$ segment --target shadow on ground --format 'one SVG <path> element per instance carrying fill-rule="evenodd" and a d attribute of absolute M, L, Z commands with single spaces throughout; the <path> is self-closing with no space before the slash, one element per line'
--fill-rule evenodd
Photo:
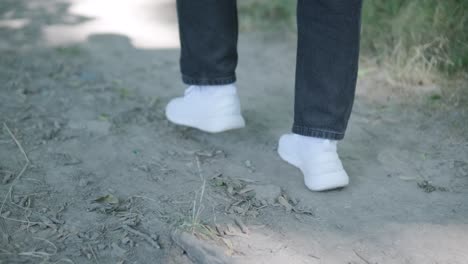
<path fill-rule="evenodd" d="M 310 193 L 303 185 L 300 172 L 281 162 L 275 151 L 278 136 L 289 131 L 292 115 L 295 40 L 293 35 L 281 33 L 241 34 L 240 44 L 239 87 L 248 126 L 242 130 L 213 135 L 171 125 L 164 119 L 164 106 L 171 97 L 181 94 L 184 88 L 179 79 L 177 45 L 172 46 L 176 33 L 148 38 L 143 35 L 115 31 L 109 11 L 95 11 L 95 16 L 85 15 L 92 1 L 3 1 L 0 5 L 0 122 L 6 124 L 0 132 L 0 195 L 6 198 L 1 210 L 0 229 L 2 233 L 0 260 L 4 263 L 64 262 L 83 263 L 191 263 L 189 257 L 201 263 L 390 263 L 464 263 L 467 258 L 468 233 L 468 140 L 466 136 L 466 109 L 447 106 L 443 101 L 423 94 L 404 100 L 396 98 L 379 76 L 370 74 L 360 78 L 357 99 L 346 140 L 340 144 L 340 153 L 353 182 L 347 189 L 323 193 Z M 176 28 L 172 1 L 154 1 L 155 19 L 148 9 L 136 25 L 147 23 L 163 32 Z M 119 1 L 115 10 L 137 12 L 146 1 Z M 31 162 L 24 173 L 17 178 L 25 160 L 8 129 L 22 146 Z M 172 238 L 172 231 L 189 230 L 201 241 L 184 237 Z M 374 101 L 372 96 L 386 97 Z"/>

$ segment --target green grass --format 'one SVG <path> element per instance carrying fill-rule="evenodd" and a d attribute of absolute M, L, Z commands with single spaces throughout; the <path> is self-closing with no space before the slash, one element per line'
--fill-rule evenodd
<path fill-rule="evenodd" d="M 242 0 L 238 2 L 238 7 L 240 19 L 240 27 L 242 31 L 263 30 L 293 29 L 295 20 L 295 1 L 275 0 L 261 1 L 263 0 Z"/>
<path fill-rule="evenodd" d="M 380 64 L 386 65 L 397 79 L 420 82 L 428 81 L 436 74 L 442 74 L 448 76 L 467 71 L 468 67 L 468 0 L 394 0 L 390 1 L 380 0 L 365 1 L 363 12 L 362 39 L 362 49 L 364 53 L 375 57 Z"/>
<path fill-rule="evenodd" d="M 361 48 L 363 55 L 374 60 L 388 70 L 394 80 L 419 84 L 433 81 L 441 75 L 448 77 L 462 73 L 466 73 L 468 69 L 468 0 L 365 0 L 363 8 Z M 275 30 L 283 28 L 290 30 L 295 30 L 295 1 L 273 0 L 266 1 L 256 0 L 244 0 L 238 2 L 242 30 Z"/>

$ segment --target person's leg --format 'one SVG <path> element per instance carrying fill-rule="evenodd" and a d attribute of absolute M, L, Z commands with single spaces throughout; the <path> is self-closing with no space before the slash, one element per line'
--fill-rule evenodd
<path fill-rule="evenodd" d="M 209 132 L 220 132 L 231 129 L 243 127 L 245 124 L 240 112 L 240 106 L 236 88 L 234 84 L 236 80 L 235 71 L 237 64 L 237 48 L 238 28 L 236 0 L 177 0 L 181 49 L 180 65 L 183 83 L 190 85 L 184 96 L 171 100 L 166 109 L 166 116 L 171 122 L 197 128 Z"/>
<path fill-rule="evenodd" d="M 362 0 L 299 0 L 297 13 L 298 35 L 298 43 L 296 77 L 295 112 L 293 132 L 305 136 L 310 136 L 335 140 L 343 139 L 353 103 L 358 65 L 361 4 Z"/>
<path fill-rule="evenodd" d="M 238 27 L 236 0 L 177 0 L 177 10 L 179 22 L 179 26 L 181 49 L 180 65 L 184 83 L 191 85 L 218 85 L 234 83 L 236 79 L 235 74 L 235 69 L 237 65 L 237 49 Z"/>
<path fill-rule="evenodd" d="M 336 140 L 343 139 L 353 104 L 357 74 L 359 49 L 360 20 L 362 0 L 299 0 L 297 10 L 298 42 L 295 93 L 294 122 L 292 130 L 293 134 L 283 136 L 280 140 L 279 152 L 283 159 L 300 168 L 304 175 L 306 185 L 313 190 L 323 190 L 346 186 L 349 180 L 336 153 Z"/>

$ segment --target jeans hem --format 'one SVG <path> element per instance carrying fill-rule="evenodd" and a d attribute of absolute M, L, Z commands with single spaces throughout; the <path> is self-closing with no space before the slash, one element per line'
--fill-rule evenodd
<path fill-rule="evenodd" d="M 236 74 L 225 77 L 209 78 L 198 78 L 190 77 L 186 75 L 182 75 L 182 80 L 185 84 L 190 85 L 222 85 L 234 83 L 236 80 L 236 76 L 234 75 Z"/>
<path fill-rule="evenodd" d="M 302 126 L 296 125 L 295 124 L 292 128 L 292 132 L 303 136 L 315 137 L 320 138 L 332 140 L 340 140 L 344 138 L 344 133 L 340 132 L 330 131 L 332 130 L 321 129 Z"/>

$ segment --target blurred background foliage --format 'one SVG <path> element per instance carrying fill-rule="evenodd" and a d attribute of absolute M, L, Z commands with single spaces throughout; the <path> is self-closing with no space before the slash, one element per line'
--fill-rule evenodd
<path fill-rule="evenodd" d="M 432 82 L 436 78 L 450 78 L 456 75 L 465 75 L 468 71 L 468 0 L 364 0 L 362 22 L 361 46 L 364 57 L 373 59 L 378 65 L 382 66 L 397 80 L 419 84 L 423 82 Z M 281 29 L 294 32 L 295 28 L 296 1 L 278 0 L 243 0 L 238 2 L 241 19 L 241 30 L 247 31 Z"/>

